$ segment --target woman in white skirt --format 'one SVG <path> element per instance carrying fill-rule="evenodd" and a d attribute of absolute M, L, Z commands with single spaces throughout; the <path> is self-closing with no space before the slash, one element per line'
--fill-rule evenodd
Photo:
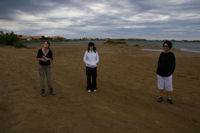
<path fill-rule="evenodd" d="M 172 82 L 172 76 L 175 69 L 175 65 L 176 65 L 175 61 L 175 57 L 172 51 L 171 53 L 170 50 L 172 47 L 172 43 L 169 41 L 165 41 L 163 44 L 163 46 L 164 52 L 163 52 L 160 54 L 157 68 L 157 72 L 158 88 L 160 92 L 160 95 L 157 100 L 158 102 L 162 102 L 163 100 L 164 88 L 166 89 L 167 97 L 167 102 L 173 104 L 173 101 L 171 97 L 171 92 L 173 91 Z"/>

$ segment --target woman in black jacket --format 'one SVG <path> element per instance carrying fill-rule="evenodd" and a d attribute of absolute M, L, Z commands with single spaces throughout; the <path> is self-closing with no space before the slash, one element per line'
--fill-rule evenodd
<path fill-rule="evenodd" d="M 45 91 L 45 85 L 44 81 L 45 75 L 46 75 L 49 91 L 49 93 L 53 95 L 54 94 L 53 91 L 51 75 L 51 66 L 50 66 L 53 59 L 53 53 L 51 49 L 50 48 L 50 43 L 49 41 L 45 41 L 42 48 L 38 50 L 37 57 L 36 57 L 39 62 L 39 76 L 40 80 L 41 94 L 42 96 L 46 96 Z"/>
<path fill-rule="evenodd" d="M 162 102 L 163 100 L 164 87 L 166 89 L 167 97 L 168 97 L 167 102 L 173 104 L 173 99 L 172 101 L 171 95 L 170 95 L 173 90 L 172 85 L 172 75 L 175 69 L 175 57 L 172 51 L 171 53 L 170 50 L 172 47 L 172 43 L 169 41 L 165 41 L 163 44 L 163 46 L 164 52 L 161 53 L 159 59 L 157 69 L 157 71 L 158 87 L 160 91 L 160 95 L 158 99 L 157 100 L 158 102 Z"/>

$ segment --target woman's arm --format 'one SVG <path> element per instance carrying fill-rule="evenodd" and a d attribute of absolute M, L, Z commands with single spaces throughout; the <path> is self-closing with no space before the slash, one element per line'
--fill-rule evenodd
<path fill-rule="evenodd" d="M 87 50 L 84 55 L 83 60 L 85 64 L 90 64 L 88 63 L 87 54 Z"/>
<path fill-rule="evenodd" d="M 96 53 L 97 55 L 96 60 L 96 64 L 98 64 L 99 60 L 99 56 L 97 51 Z"/>
<path fill-rule="evenodd" d="M 173 75 L 175 68 L 176 65 L 175 56 L 176 55 L 172 54 L 172 68 L 171 69 Z"/>
<path fill-rule="evenodd" d="M 158 74 L 160 71 L 160 64 L 161 58 L 161 54 L 160 54 L 157 65 L 156 73 Z"/>

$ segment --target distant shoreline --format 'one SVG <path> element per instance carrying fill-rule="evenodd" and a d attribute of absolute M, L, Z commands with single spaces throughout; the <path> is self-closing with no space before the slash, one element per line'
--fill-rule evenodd
<path fill-rule="evenodd" d="M 119 44 L 123 46 L 129 45 L 142 46 L 140 47 L 145 46 L 156 46 L 161 47 L 163 42 L 164 41 L 130 41 L 126 40 L 128 41 L 109 41 L 112 43 L 106 44 L 104 45 L 110 45 L 110 44 L 114 45 L 118 45 Z M 177 48 L 183 51 L 197 52 L 200 53 L 200 43 L 198 42 L 173 42 L 173 48 Z M 82 41 L 71 41 L 63 42 L 65 41 L 59 42 L 51 42 L 51 45 L 87 45 L 89 41 L 85 41 L 81 40 Z M 27 46 L 42 45 L 43 42 L 29 42 L 24 44 Z M 93 42 L 97 45 L 102 45 L 107 41 L 101 41 L 103 40 L 94 41 L 93 39 Z"/>
<path fill-rule="evenodd" d="M 58 40 L 49 40 L 52 42 L 67 42 L 72 41 L 70 42 L 85 41 L 109 41 L 107 40 L 114 41 L 141 41 L 156 42 L 162 42 L 168 39 L 162 40 L 155 40 L 139 39 L 122 39 L 124 38 L 118 39 L 105 39 L 107 38 L 99 39 L 95 38 L 93 39 L 74 39 Z M 171 40 L 169 41 L 176 42 L 187 42 L 185 43 L 190 42 L 200 42 L 200 40 Z M 36 43 L 40 42 L 44 42 L 46 40 L 28 40 L 30 41 L 26 40 L 23 40 L 24 43 L 31 43 L 38 42 Z"/>

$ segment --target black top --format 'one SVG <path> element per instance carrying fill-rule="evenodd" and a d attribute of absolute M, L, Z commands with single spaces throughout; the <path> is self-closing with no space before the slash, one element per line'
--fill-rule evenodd
<path fill-rule="evenodd" d="M 176 63 L 175 62 L 175 57 L 173 53 L 171 52 L 166 53 L 162 52 L 159 57 L 159 59 L 157 69 L 157 73 L 158 75 L 166 77 L 171 75 L 174 72 Z"/>
<path fill-rule="evenodd" d="M 42 51 L 42 49 L 39 49 L 38 51 L 37 58 L 41 58 L 45 57 L 53 59 L 53 53 L 51 49 L 49 49 L 49 52 L 45 55 Z M 47 62 L 43 61 L 39 61 L 39 64 L 42 65 L 47 66 L 45 65 L 50 65 L 50 61 L 45 61 Z"/>

